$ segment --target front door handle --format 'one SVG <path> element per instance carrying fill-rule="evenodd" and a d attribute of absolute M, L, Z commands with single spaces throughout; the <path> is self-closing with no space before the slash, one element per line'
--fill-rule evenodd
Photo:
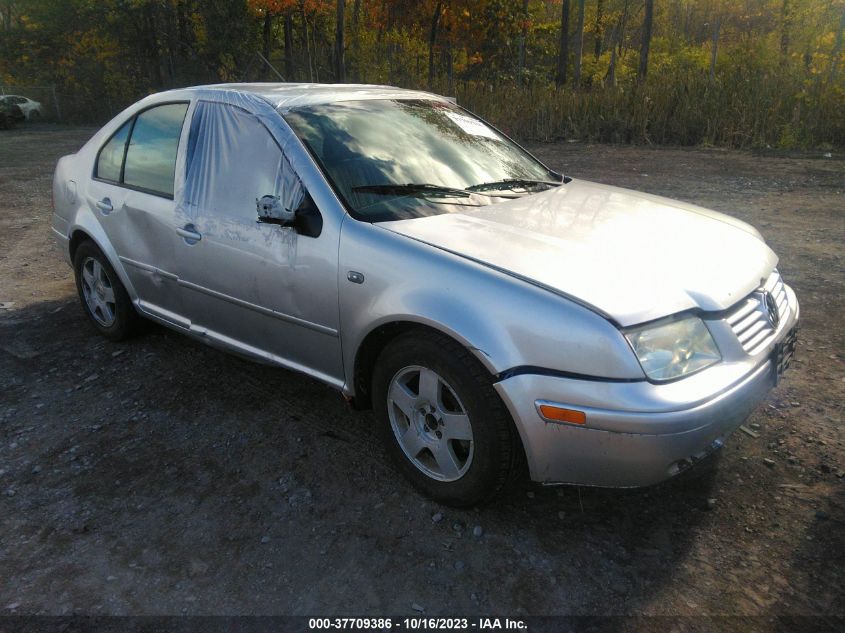
<path fill-rule="evenodd" d="M 113 211 L 113 206 L 109 198 L 106 197 L 101 200 L 97 201 L 96 204 L 97 208 L 105 215 L 107 215 Z"/>
<path fill-rule="evenodd" d="M 193 224 L 190 223 L 181 228 L 176 229 L 177 234 L 184 238 L 185 242 L 189 244 L 194 244 L 198 242 L 202 239 L 202 235 L 198 232 Z"/>

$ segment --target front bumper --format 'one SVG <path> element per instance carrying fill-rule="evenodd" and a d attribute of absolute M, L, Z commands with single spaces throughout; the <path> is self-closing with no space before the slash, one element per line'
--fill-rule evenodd
<path fill-rule="evenodd" d="M 530 374 L 515 376 L 497 383 L 495 387 L 511 413 L 521 436 L 532 480 L 544 483 L 561 483 L 613 487 L 636 487 L 654 484 L 673 476 L 719 448 L 725 440 L 751 413 L 777 382 L 781 348 L 797 330 L 798 303 L 790 289 L 793 308 L 790 318 L 780 323 L 776 336 L 767 348 L 754 356 L 721 363 L 690 377 L 667 384 L 656 384 L 645 381 L 621 383 Z M 586 412 L 586 425 L 547 422 L 540 417 L 535 404 L 539 399 Z"/>

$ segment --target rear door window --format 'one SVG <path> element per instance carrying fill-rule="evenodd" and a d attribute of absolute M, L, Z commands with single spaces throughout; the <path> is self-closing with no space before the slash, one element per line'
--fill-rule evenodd
<path fill-rule="evenodd" d="M 171 197 L 173 197 L 176 159 L 179 139 L 188 104 L 183 102 L 158 106 L 142 111 L 136 118 L 128 145 L 123 173 L 123 183 L 131 187 Z"/>

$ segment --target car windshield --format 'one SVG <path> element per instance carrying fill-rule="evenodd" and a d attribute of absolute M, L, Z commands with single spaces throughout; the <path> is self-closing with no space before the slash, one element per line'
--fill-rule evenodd
<path fill-rule="evenodd" d="M 537 192 L 559 184 L 560 178 L 515 144 L 475 117 L 451 103 L 426 100 L 402 100 L 384 99 L 342 102 L 304 107 L 284 113 L 284 118 L 312 153 L 352 215 L 358 219 L 372 222 L 420 217 L 460 211 L 466 208 L 501 202 L 505 198 Z"/>

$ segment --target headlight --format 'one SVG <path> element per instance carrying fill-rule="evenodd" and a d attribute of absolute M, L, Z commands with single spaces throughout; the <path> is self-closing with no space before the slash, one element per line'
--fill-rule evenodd
<path fill-rule="evenodd" d="M 709 331 L 701 319 L 694 316 L 677 321 L 645 327 L 641 329 L 629 331 L 626 336 L 635 352 L 646 375 L 653 380 L 669 380 L 690 374 L 720 361 L 721 355 Z"/>

